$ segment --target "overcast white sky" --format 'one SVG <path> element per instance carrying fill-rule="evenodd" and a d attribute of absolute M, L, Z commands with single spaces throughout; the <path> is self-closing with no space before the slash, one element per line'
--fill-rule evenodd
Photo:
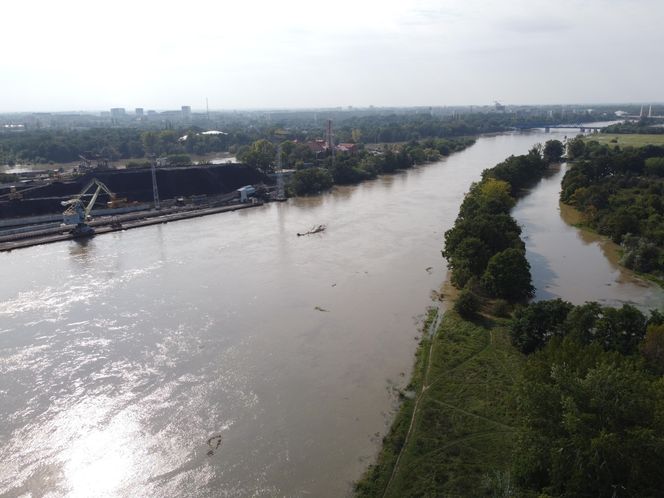
<path fill-rule="evenodd" d="M 508 104 L 551 103 L 661 102 L 664 84 L 664 0 L 335 0 L 331 2 L 298 0 L 186 0 L 176 1 L 113 0 L 20 0 L 3 2 L 1 9 L 0 111 L 96 110 L 113 107 L 163 109 L 187 105 L 203 110 L 207 95 L 212 109 L 356 106 L 490 104 L 494 99 Z"/>

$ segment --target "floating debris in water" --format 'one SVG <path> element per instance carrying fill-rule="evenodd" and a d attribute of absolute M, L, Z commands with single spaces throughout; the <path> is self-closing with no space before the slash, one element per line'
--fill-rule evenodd
<path fill-rule="evenodd" d="M 207 453 L 208 457 L 214 455 L 214 450 L 218 449 L 220 447 L 222 440 L 222 436 L 220 435 L 214 435 L 207 440 L 207 443 L 210 448 L 210 449 Z"/>
<path fill-rule="evenodd" d="M 313 227 L 306 232 L 299 233 L 298 231 L 297 235 L 298 237 L 322 232 L 326 230 L 326 225 L 321 224 L 323 225 L 318 225 Z"/>

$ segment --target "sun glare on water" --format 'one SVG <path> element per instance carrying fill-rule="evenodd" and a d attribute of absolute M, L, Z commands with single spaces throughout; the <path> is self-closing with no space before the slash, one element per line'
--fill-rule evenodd
<path fill-rule="evenodd" d="M 140 440 L 140 426 L 134 415 L 125 411 L 116 415 L 106 424 L 102 422 L 82 434 L 80 438 L 73 440 L 69 448 L 62 456 L 65 463 L 63 469 L 64 485 L 68 491 L 68 496 L 76 497 L 103 496 L 118 496 L 123 488 L 136 481 L 137 475 L 143 467 L 139 459 L 141 452 L 137 445 Z"/>

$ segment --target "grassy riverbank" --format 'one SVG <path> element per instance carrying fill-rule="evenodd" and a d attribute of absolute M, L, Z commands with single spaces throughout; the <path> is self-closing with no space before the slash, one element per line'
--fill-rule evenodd
<path fill-rule="evenodd" d="M 515 202 L 513 195 L 546 173 L 550 162 L 562 153 L 562 143 L 549 141 L 543 151 L 535 147 L 526 155 L 512 156 L 496 166 L 483 172 L 481 182 L 472 185 L 462 204 L 453 228 L 446 232 L 443 255 L 448 261 L 451 283 L 461 291 L 456 297 L 455 311 L 448 311 L 429 336 L 420 343 L 412 384 L 413 398 L 404 403 L 386 439 L 378 462 L 356 486 L 357 496 L 473 496 L 489 494 L 503 494 L 510 489 L 509 471 L 515 432 L 516 405 L 513 394 L 522 364 L 522 355 L 511 345 L 505 322 L 482 313 L 499 303 L 492 298 L 499 298 L 504 308 L 528 298 L 532 291 L 530 268 L 525 258 L 525 245 L 520 238 L 521 229 L 509 213 Z M 548 153 L 557 148 L 557 155 Z"/>
<path fill-rule="evenodd" d="M 464 199 L 454 227 L 445 233 L 445 251 L 452 283 L 463 290 L 455 297 L 454 311 L 448 311 L 440 321 L 428 318 L 429 334 L 420 344 L 410 393 L 385 441 L 379 460 L 355 487 L 358 497 L 451 496 L 651 496 L 664 485 L 660 469 L 664 458 L 664 406 L 660 394 L 664 314 L 654 311 L 649 317 L 627 304 L 618 309 L 589 303 L 578 307 L 559 299 L 525 304 L 533 286 L 520 229 L 510 214 L 514 192 L 532 176 L 542 176 L 547 171 L 537 148 L 525 156 L 512 157 L 483 174 L 482 182 L 473 185 Z M 619 170 L 632 162 L 600 159 L 596 161 Z M 586 174 L 593 162 L 572 168 L 572 172 Z M 572 192 L 579 201 L 587 186 L 582 185 Z M 583 181 L 585 177 L 565 177 L 570 181 Z M 504 316 L 514 311 L 509 319 L 496 318 L 493 314 Z"/>
<path fill-rule="evenodd" d="M 621 134 L 600 133 L 588 135 L 583 139 L 586 141 L 595 141 L 601 144 L 613 147 L 617 146 L 624 147 L 628 146 L 637 147 L 642 147 L 648 145 L 664 145 L 664 134 Z"/>
<path fill-rule="evenodd" d="M 523 356 L 511 346 L 508 333 L 502 321 L 485 318 L 473 322 L 462 319 L 455 311 L 448 311 L 442 318 L 433 336 L 424 338 L 418 350 L 411 388 L 416 397 L 404 401 L 376 463 L 356 486 L 357 496 L 476 496 L 510 488 L 508 469 L 515 433 L 514 422 L 516 408 L 512 392 L 522 366 Z"/>

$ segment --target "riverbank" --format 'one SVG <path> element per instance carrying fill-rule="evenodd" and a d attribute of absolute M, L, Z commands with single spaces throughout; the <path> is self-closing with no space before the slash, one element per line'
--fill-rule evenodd
<path fill-rule="evenodd" d="M 523 357 L 510 343 L 504 320 L 485 315 L 473 322 L 462 319 L 455 311 L 446 312 L 431 334 L 426 335 L 419 344 L 409 392 L 411 397 L 405 399 L 387 436 L 377 462 L 356 485 L 356 494 L 361 497 L 442 496 L 474 496 L 503 493 L 510 489 L 509 472 L 510 460 L 516 429 L 513 425 L 516 414 L 516 403 L 513 395 L 514 385 L 522 369 Z M 425 327 L 431 327 L 435 314 L 430 312 Z"/>
<path fill-rule="evenodd" d="M 560 207 L 561 217 L 565 222 L 579 230 L 579 236 L 585 241 L 589 243 L 597 243 L 606 257 L 612 264 L 619 265 L 622 270 L 629 275 L 653 282 L 664 289 L 664 279 L 659 278 L 655 275 L 638 271 L 625 267 L 621 262 L 624 252 L 623 248 L 601 233 L 585 221 L 584 214 L 573 206 L 560 202 Z"/>
<path fill-rule="evenodd" d="M 533 482 L 532 477 L 541 466 L 547 468 L 546 452 L 551 443 L 544 444 L 543 456 L 538 454 L 529 461 L 528 444 L 522 439 L 536 432 L 537 424 L 530 426 L 531 405 L 517 404 L 517 395 L 536 396 L 525 387 L 541 382 L 525 366 L 530 350 L 514 348 L 510 335 L 516 333 L 510 319 L 497 317 L 510 315 L 506 302 L 499 313 L 498 302 L 487 300 L 486 275 L 481 270 L 473 275 L 457 277 L 464 287 L 454 307 L 458 310 L 464 293 L 481 295 L 479 307 L 461 316 L 455 311 L 446 312 L 439 326 L 419 343 L 410 391 L 412 399 L 405 400 L 392 428 L 384 440 L 384 446 L 377 461 L 356 485 L 356 494 L 361 497 L 440 496 L 511 496 L 515 494 L 517 482 L 524 489 L 543 489 L 546 483 Z M 598 316 L 635 316 L 630 326 L 639 331 L 635 344 L 644 337 L 646 318 L 632 306 L 626 305 L 619 309 L 604 307 Z M 481 206 L 487 189 L 480 185 L 473 187 L 462 203 L 459 226 Z M 472 249 L 485 230 L 470 235 L 476 239 L 461 251 L 457 251 L 451 274 L 462 269 L 480 267 L 467 262 L 480 252 Z M 603 425 L 601 417 L 589 424 L 589 431 L 620 431 Z M 563 335 L 574 329 L 576 319 L 565 313 L 562 318 L 571 329 L 558 333 Z M 609 350 L 621 341 L 608 333 L 604 346 Z M 559 173 L 542 181 L 548 191 L 550 182 L 557 179 L 556 195 L 560 187 Z M 457 239 L 446 232 L 446 251 L 450 242 L 463 247 Z M 556 430 L 566 437 L 564 423 L 556 421 Z M 510 283 L 509 279 L 498 286 L 497 296 Z M 558 301 L 537 303 L 553 309 Z M 581 310 L 600 308 L 597 303 L 576 309 Z M 530 369 L 541 359 L 529 357 Z M 481 279 L 471 285 L 462 284 L 481 275 Z M 575 345 L 567 349 L 583 351 L 584 345 Z M 547 340 L 554 332 L 546 330 L 542 334 Z M 490 186 L 491 169 L 483 186 Z M 517 307 L 515 316 L 523 315 L 523 308 Z M 654 313 L 650 319 L 655 326 L 658 318 Z M 624 355 L 635 354 L 633 346 L 629 352 L 621 351 Z M 552 340 L 551 351 L 560 347 Z M 529 235 L 525 229 L 520 242 Z M 554 476 L 549 482 L 558 486 Z M 574 450 L 583 451 L 581 443 Z M 469 233 L 473 226 L 462 229 Z M 625 424 L 639 425 L 631 420 Z M 537 222 L 546 224 L 540 217 Z"/>
<path fill-rule="evenodd" d="M 505 324 L 509 321 L 495 317 L 492 313 L 507 315 L 514 304 L 525 301 L 532 293 L 530 266 L 525 258 L 525 245 L 521 237 L 521 230 L 510 213 L 515 203 L 514 195 L 546 174 L 552 161 L 545 161 L 534 147 L 527 155 L 512 156 L 482 174 L 482 181 L 474 184 L 464 198 L 454 227 L 446 232 L 443 255 L 448 261 L 451 283 L 461 290 L 455 298 L 454 310 L 447 311 L 427 335 L 427 322 L 417 353 L 411 388 L 412 399 L 404 403 L 384 443 L 377 465 L 370 468 L 356 487 L 357 496 L 473 496 L 509 492 L 510 461 L 516 429 L 512 424 L 516 416 L 516 405 L 513 395 L 515 383 L 520 374 L 523 357 L 512 345 Z"/>
<path fill-rule="evenodd" d="M 641 274 L 650 274 L 658 281 L 664 278 L 664 230 L 662 197 L 664 193 L 664 148 L 659 136 L 627 135 L 636 146 L 612 148 L 605 143 L 575 139 L 569 143 L 568 150 L 573 160 L 562 179 L 560 200 L 582 212 L 582 222 L 621 246 L 622 256 L 619 262 L 626 267 Z"/>
<path fill-rule="evenodd" d="M 586 142 L 593 141 L 612 147 L 641 147 L 649 145 L 664 145 L 664 134 L 628 134 L 606 133 L 599 134 L 594 134 L 583 138 Z"/>

